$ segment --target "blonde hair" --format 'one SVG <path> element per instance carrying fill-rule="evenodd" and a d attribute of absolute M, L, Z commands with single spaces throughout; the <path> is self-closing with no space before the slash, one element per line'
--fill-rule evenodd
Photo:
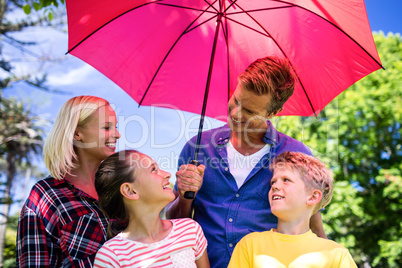
<path fill-rule="evenodd" d="M 313 214 L 314 214 L 329 204 L 332 198 L 333 192 L 333 175 L 331 171 L 327 168 L 323 162 L 316 158 L 302 153 L 294 152 L 284 152 L 278 156 L 270 166 L 270 169 L 274 172 L 276 168 L 290 168 L 298 173 L 303 181 L 305 185 L 306 190 L 311 190 L 317 189 L 321 191 L 322 197 L 319 203 L 315 206 L 313 210 Z"/>
<path fill-rule="evenodd" d="M 71 169 L 77 166 L 72 162 L 78 159 L 73 144 L 75 132 L 78 126 L 83 126 L 88 118 L 101 107 L 110 105 L 109 102 L 101 98 L 93 96 L 78 96 L 70 99 L 62 106 L 57 116 L 53 126 L 48 135 L 44 143 L 43 154 L 45 164 L 51 176 L 57 179 L 61 180 L 65 175 L 69 173 Z"/>

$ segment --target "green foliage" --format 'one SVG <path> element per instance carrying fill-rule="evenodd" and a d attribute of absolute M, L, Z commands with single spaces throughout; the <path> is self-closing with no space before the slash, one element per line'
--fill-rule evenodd
<path fill-rule="evenodd" d="M 9 267 L 15 267 L 16 253 L 16 240 L 18 224 L 19 213 L 18 213 L 8 218 L 5 241 L 5 246 L 3 254 L 4 262 L 4 268 Z"/>
<path fill-rule="evenodd" d="M 31 12 L 31 6 L 27 4 L 23 6 L 23 10 L 25 13 L 26 14 L 30 14 Z"/>
<path fill-rule="evenodd" d="M 384 200 L 390 200 L 394 201 L 390 203 L 387 213 L 392 213 L 400 216 L 402 209 L 402 162 L 398 167 L 386 170 L 380 170 L 379 174 L 376 178 L 376 182 L 384 186 L 381 198 Z M 378 242 L 380 249 L 380 254 L 374 259 L 373 264 L 378 265 L 382 261 L 387 263 L 391 267 L 400 267 L 397 263 L 401 264 L 402 248 L 402 222 L 399 220 L 396 224 L 392 224 L 388 230 L 386 230 L 386 234 L 385 239 L 380 239 Z M 397 238 L 390 241 L 386 239 Z"/>
<path fill-rule="evenodd" d="M 36 12 L 43 10 L 43 11 L 47 15 L 50 22 L 54 16 L 53 11 L 54 6 L 56 8 L 58 7 L 60 3 L 64 5 L 65 4 L 65 0 L 40 0 L 38 1 L 25 1 L 28 3 L 22 6 L 22 8 L 25 13 L 25 14 L 29 15 L 31 12 L 33 7 Z"/>
<path fill-rule="evenodd" d="M 39 118 L 32 116 L 30 110 L 26 108 L 23 103 L 12 98 L 8 99 L 2 97 L 0 100 L 0 139 L 2 142 L 0 146 L 0 156 L 9 153 L 16 154 L 16 159 L 20 164 L 22 159 L 26 159 L 31 151 L 37 154 L 41 153 L 42 140 L 43 140 L 42 136 L 44 135 L 42 127 L 45 122 Z"/>
<path fill-rule="evenodd" d="M 313 150 L 314 155 L 329 164 L 335 175 L 335 190 L 332 202 L 323 213 L 324 227 L 329 237 L 349 248 L 357 263 L 361 265 L 367 263 L 375 267 L 399 267 L 402 263 L 401 219 L 402 211 L 402 181 L 401 177 L 402 163 L 402 105 L 402 40 L 399 34 L 386 36 L 382 32 L 373 34 L 381 60 L 386 70 L 379 70 L 362 79 L 343 92 L 320 113 L 317 118 L 281 117 L 276 123 L 278 130 L 302 141 Z"/>

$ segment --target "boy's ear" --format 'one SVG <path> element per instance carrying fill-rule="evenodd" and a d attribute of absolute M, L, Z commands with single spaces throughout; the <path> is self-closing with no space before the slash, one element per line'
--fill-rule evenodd
<path fill-rule="evenodd" d="M 123 183 L 120 187 L 120 191 L 123 196 L 124 197 L 128 199 L 135 200 L 137 200 L 139 198 L 139 194 L 137 192 L 132 186 L 130 183 Z"/>
<path fill-rule="evenodd" d="M 308 205 L 315 205 L 319 203 L 321 201 L 322 197 L 322 192 L 320 190 L 316 189 L 314 189 L 308 199 L 307 202 Z"/>

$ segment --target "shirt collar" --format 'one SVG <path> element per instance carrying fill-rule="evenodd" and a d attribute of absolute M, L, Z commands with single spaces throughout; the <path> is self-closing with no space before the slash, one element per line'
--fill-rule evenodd
<path fill-rule="evenodd" d="M 73 193 L 75 195 L 79 196 L 89 199 L 97 200 L 95 199 L 81 190 L 77 188 L 70 182 L 67 179 L 63 178 L 59 180 L 56 179 L 55 178 L 53 183 L 54 187 L 66 187 L 70 189 Z"/>
<path fill-rule="evenodd" d="M 263 139 L 265 143 L 267 143 L 271 145 L 276 145 L 278 142 L 278 133 L 274 126 L 272 124 L 270 120 L 267 120 L 267 123 L 268 127 Z M 218 129 L 218 133 L 216 133 L 215 138 L 215 143 L 219 146 L 224 146 L 229 142 L 230 134 L 230 128 L 229 128 L 226 123 L 222 128 Z"/>

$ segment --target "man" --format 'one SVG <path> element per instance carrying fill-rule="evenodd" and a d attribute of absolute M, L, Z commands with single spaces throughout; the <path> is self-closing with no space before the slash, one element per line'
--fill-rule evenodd
<path fill-rule="evenodd" d="M 171 218 L 190 217 L 194 207 L 194 218 L 202 227 L 208 242 L 208 255 L 212 267 L 222 268 L 228 266 L 231 255 L 235 246 L 243 236 L 251 232 L 268 230 L 277 226 L 277 219 L 271 212 L 268 200 L 268 193 L 272 176 L 269 166 L 273 158 L 285 151 L 300 152 L 311 155 L 311 151 L 302 143 L 276 131 L 269 120 L 282 111 L 284 104 L 293 93 L 295 81 L 288 61 L 274 57 L 267 57 L 255 61 L 239 76 L 237 87 L 228 104 L 229 113 L 227 125 L 203 133 L 198 156 L 198 161 L 205 166 L 205 172 L 202 180 L 203 167 L 187 166 L 182 166 L 176 175 L 175 193 L 177 197 L 167 208 L 167 216 Z M 186 164 L 193 158 L 196 136 L 184 146 L 179 159 L 179 166 Z M 310 219 L 310 227 L 318 236 L 325 237 L 322 224 L 321 215 L 319 211 Z M 183 198 L 186 191 L 194 191 L 196 195 L 194 201 Z"/>

